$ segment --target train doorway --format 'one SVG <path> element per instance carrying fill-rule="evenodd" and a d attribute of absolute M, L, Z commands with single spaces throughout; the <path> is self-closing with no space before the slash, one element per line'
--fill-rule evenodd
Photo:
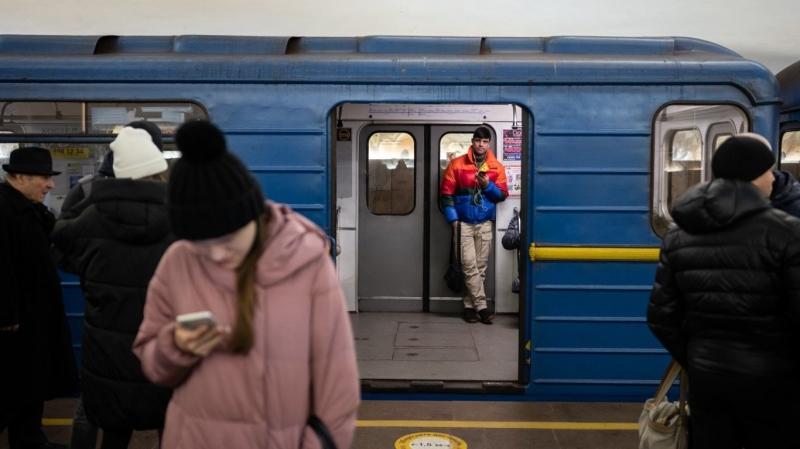
<path fill-rule="evenodd" d="M 335 124 L 336 196 L 336 238 L 340 248 L 337 265 L 353 322 L 361 376 L 366 380 L 470 381 L 517 382 L 524 378 L 524 342 L 524 302 L 510 287 L 518 272 L 517 252 L 503 250 L 500 241 L 509 223 L 522 206 L 524 186 L 522 181 L 524 120 L 521 109 L 512 105 L 452 105 L 346 104 L 337 108 L 331 124 Z M 439 187 L 449 161 L 467 152 L 476 127 L 486 126 L 492 131 L 492 152 L 505 165 L 511 196 L 498 206 L 494 237 L 485 284 L 487 296 L 497 315 L 494 325 L 464 323 L 462 294 L 450 291 L 444 281 L 452 234 L 439 205 Z"/>

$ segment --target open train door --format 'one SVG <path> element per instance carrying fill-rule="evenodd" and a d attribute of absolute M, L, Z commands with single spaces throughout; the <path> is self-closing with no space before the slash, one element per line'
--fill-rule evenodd
<path fill-rule="evenodd" d="M 443 278 L 446 269 L 450 247 L 451 229 L 446 222 L 439 206 L 439 187 L 442 175 L 450 159 L 465 153 L 470 144 L 475 125 L 418 125 L 372 124 L 362 128 L 359 134 L 359 178 L 358 249 L 358 311 L 426 312 L 431 311 L 458 312 L 463 308 L 460 295 L 449 290 Z M 491 255 L 486 280 L 487 296 L 494 297 L 494 266 Z"/>

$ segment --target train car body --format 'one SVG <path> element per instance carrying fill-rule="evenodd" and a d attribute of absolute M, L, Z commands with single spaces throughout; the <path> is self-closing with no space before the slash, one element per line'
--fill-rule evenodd
<path fill-rule="evenodd" d="M 485 380 L 476 391 L 527 400 L 640 400 L 650 395 L 668 362 L 668 356 L 646 327 L 645 312 L 663 232 L 669 222 L 669 205 L 688 185 L 710 178 L 710 154 L 726 136 L 753 130 L 776 142 L 780 99 L 775 77 L 763 66 L 709 42 L 686 38 L 433 38 L 411 37 L 309 38 L 198 36 L 160 37 L 0 36 L 0 142 L 6 154 L 17 144 L 50 144 L 66 172 L 51 200 L 54 209 L 71 182 L 94 170 L 115 129 L 132 119 L 145 117 L 162 125 L 169 145 L 173 128 L 188 118 L 210 118 L 226 132 L 228 143 L 261 182 L 269 199 L 289 204 L 325 229 L 338 246 L 337 267 L 352 313 L 401 312 L 431 313 L 459 311 L 461 299 L 448 292 L 441 278 L 446 265 L 450 232 L 438 208 L 438 182 L 449 157 L 465 149 L 474 128 L 484 123 L 492 129 L 495 154 L 506 164 L 512 196 L 497 209 L 496 242 L 516 209 L 520 211 L 524 257 L 521 294 L 510 294 L 510 279 L 517 268 L 513 252 L 494 250 L 486 285 L 498 312 L 519 316 L 518 361 L 512 377 Z M 65 276 L 64 290 L 78 345 L 82 306 L 78 281 Z M 381 393 L 380 383 L 365 378 L 365 392 Z M 448 374 L 440 374 L 440 393 L 448 393 Z"/>

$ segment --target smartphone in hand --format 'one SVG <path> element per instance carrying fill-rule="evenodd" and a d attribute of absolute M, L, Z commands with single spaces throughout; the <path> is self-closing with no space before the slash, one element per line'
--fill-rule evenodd
<path fill-rule="evenodd" d="M 217 326 L 218 324 L 213 314 L 209 311 L 202 311 L 198 312 L 177 315 L 176 320 L 181 327 L 192 330 L 204 324 L 211 328 Z"/>

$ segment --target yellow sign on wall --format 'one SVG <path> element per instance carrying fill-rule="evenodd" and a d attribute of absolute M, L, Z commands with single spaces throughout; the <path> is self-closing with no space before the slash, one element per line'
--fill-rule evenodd
<path fill-rule="evenodd" d="M 433 432 L 421 432 L 403 436 L 395 442 L 395 449 L 467 449 L 467 445 L 465 441 L 457 437 L 443 433 Z"/>
<path fill-rule="evenodd" d="M 73 147 L 53 147 L 49 149 L 53 158 L 90 158 L 90 148 Z"/>

